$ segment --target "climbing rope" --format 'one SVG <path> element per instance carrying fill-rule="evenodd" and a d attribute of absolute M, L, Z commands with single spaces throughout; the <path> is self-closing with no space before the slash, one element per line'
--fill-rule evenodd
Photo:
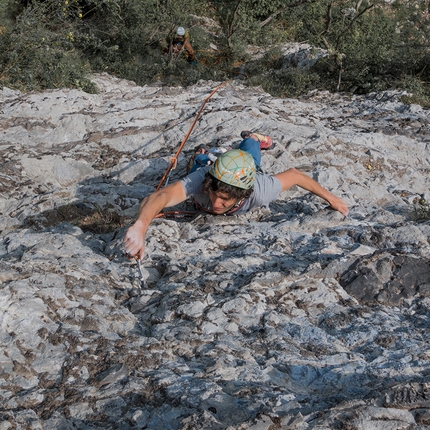
<path fill-rule="evenodd" d="M 177 159 L 193 129 L 203 110 L 205 105 L 210 98 L 223 86 L 231 81 L 225 81 L 214 89 L 209 95 L 203 102 L 190 128 L 181 143 L 179 147 L 174 156 L 170 158 L 170 162 L 168 167 L 156 189 L 158 191 L 163 185 L 165 181 L 167 182 L 172 169 L 175 169 L 177 165 Z"/>

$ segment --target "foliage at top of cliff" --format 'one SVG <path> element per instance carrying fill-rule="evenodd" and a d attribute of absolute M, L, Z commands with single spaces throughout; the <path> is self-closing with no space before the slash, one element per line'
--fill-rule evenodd
<path fill-rule="evenodd" d="M 220 81 L 239 77 L 251 85 L 260 85 L 273 95 L 281 97 L 302 95 L 313 89 L 362 93 L 387 89 L 394 86 L 409 89 L 423 105 L 428 104 L 430 15 L 429 1 L 305 0 L 226 0 L 220 1 L 120 0 L 0 0 L 0 85 L 27 91 L 65 87 L 82 89 L 89 92 L 98 90 L 88 77 L 91 72 L 105 72 L 134 81 L 140 85 L 155 83 L 188 86 L 201 79 Z M 329 54 L 308 69 L 283 65 L 282 46 L 290 42 L 305 42 L 318 49 L 325 49 Z M 167 47 L 166 36 L 173 33 L 179 25 L 189 29 L 192 45 L 196 52 L 197 64 L 188 63 L 184 55 L 174 59 L 165 53 Z M 250 54 L 248 46 L 263 47 L 265 53 L 257 59 Z"/>

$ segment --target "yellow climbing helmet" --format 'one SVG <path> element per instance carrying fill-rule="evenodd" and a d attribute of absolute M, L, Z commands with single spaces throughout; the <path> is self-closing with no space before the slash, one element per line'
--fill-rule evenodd
<path fill-rule="evenodd" d="M 215 178 L 222 182 L 243 189 L 249 189 L 253 186 L 256 174 L 256 166 L 252 156 L 248 152 L 241 150 L 230 150 L 221 155 L 210 168 L 209 173 Z"/>

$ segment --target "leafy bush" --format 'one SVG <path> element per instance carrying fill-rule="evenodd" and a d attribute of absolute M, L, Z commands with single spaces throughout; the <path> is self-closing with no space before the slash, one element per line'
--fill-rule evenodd
<path fill-rule="evenodd" d="M 63 13 L 59 11 L 58 5 L 53 6 L 53 2 L 48 1 L 41 4 L 28 6 L 17 18 L 14 28 L 7 31 L 0 35 L 0 61 L 2 72 L 0 76 L 0 81 L 2 85 L 15 87 L 22 90 L 35 90 L 49 88 L 69 87 L 80 88 L 86 91 L 93 92 L 96 88 L 86 76 L 91 70 L 89 64 L 74 47 L 76 33 L 71 25 L 54 26 L 54 21 L 60 22 L 62 18 L 54 19 Z"/>
<path fill-rule="evenodd" d="M 254 86 L 260 85 L 266 93 L 267 92 L 276 97 L 295 97 L 304 94 L 317 87 L 320 79 L 318 75 L 307 70 L 293 69 L 285 69 L 283 70 L 274 70 L 258 76 L 254 76 L 249 79 L 250 84 Z"/>
<path fill-rule="evenodd" d="M 414 211 L 413 216 L 414 220 L 419 221 L 423 221 L 430 220 L 430 202 L 427 201 L 423 198 L 414 204 Z"/>
<path fill-rule="evenodd" d="M 400 86 L 411 93 L 410 95 L 405 95 L 401 97 L 401 101 L 406 104 L 418 104 L 422 106 L 427 109 L 430 109 L 430 85 L 424 82 L 416 77 L 412 76 L 406 76 L 399 82 L 399 86 Z"/>
<path fill-rule="evenodd" d="M 260 85 L 275 96 L 297 96 L 315 88 L 362 93 L 381 90 L 394 86 L 406 87 L 414 92 L 414 99 L 427 106 L 429 97 L 430 63 L 429 39 L 430 21 L 425 2 L 396 1 L 389 5 L 385 1 L 325 0 L 298 2 L 294 0 L 225 0 L 217 1 L 189 0 L 185 1 L 135 0 L 0 0 L 0 84 L 25 90 L 65 87 L 79 88 L 91 92 L 96 90 L 87 77 L 89 73 L 106 71 L 119 77 L 130 79 L 141 85 L 157 82 L 169 85 L 191 85 L 202 79 L 219 81 L 229 79 L 244 71 L 250 85 Z M 282 69 L 283 55 L 278 46 L 289 41 L 305 41 L 316 47 L 327 49 L 329 54 L 310 70 Z M 189 64 L 183 59 L 172 61 L 163 52 L 166 36 L 180 25 L 189 29 L 198 60 L 197 66 Z M 251 59 L 247 51 L 249 44 L 265 47 L 275 46 L 260 60 Z M 210 26 L 203 17 L 211 18 L 221 26 Z M 217 45 L 218 51 L 210 49 L 212 42 Z"/>
<path fill-rule="evenodd" d="M 248 68 L 247 72 L 252 76 L 249 82 L 257 83 L 274 95 L 299 95 L 313 88 L 360 93 L 383 90 L 393 87 L 407 88 L 414 92 L 414 100 L 418 100 L 423 106 L 427 106 L 430 94 L 428 86 L 423 84 L 411 86 L 410 78 L 406 79 L 405 76 L 413 77 L 422 76 L 417 80 L 421 83 L 429 79 L 430 70 L 427 66 L 430 60 L 428 43 L 429 25 L 428 14 L 424 13 L 424 3 L 412 6 L 407 2 L 388 6 L 383 2 L 375 2 L 374 7 L 367 2 L 337 1 L 322 1 L 289 9 L 283 17 L 290 27 L 293 37 L 297 40 L 305 40 L 328 51 L 328 56 L 319 60 L 315 66 L 308 70 L 281 70 L 282 54 L 278 53 L 279 61 L 272 60 L 265 68 L 264 63 L 259 63 L 260 73 L 256 72 L 255 67 Z M 362 5 L 356 10 L 357 4 Z"/>
<path fill-rule="evenodd" d="M 315 87 L 319 78 L 318 75 L 311 73 L 307 70 L 303 70 L 296 68 L 283 69 L 283 57 L 282 50 L 278 47 L 270 49 L 261 59 L 251 61 L 246 64 L 245 72 L 248 77 L 248 83 L 253 86 L 261 86 L 267 92 L 276 97 L 294 97 L 307 92 Z"/>

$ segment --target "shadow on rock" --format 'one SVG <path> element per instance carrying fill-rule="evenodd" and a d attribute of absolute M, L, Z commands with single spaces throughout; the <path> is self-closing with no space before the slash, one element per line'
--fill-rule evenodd
<path fill-rule="evenodd" d="M 342 274 L 340 283 L 344 289 L 361 303 L 367 305 L 380 305 L 395 306 L 402 305 L 405 300 L 409 299 L 430 297 L 430 263 L 428 259 L 409 254 L 381 251 L 369 256 L 365 256 L 356 260 L 347 271 Z"/>

